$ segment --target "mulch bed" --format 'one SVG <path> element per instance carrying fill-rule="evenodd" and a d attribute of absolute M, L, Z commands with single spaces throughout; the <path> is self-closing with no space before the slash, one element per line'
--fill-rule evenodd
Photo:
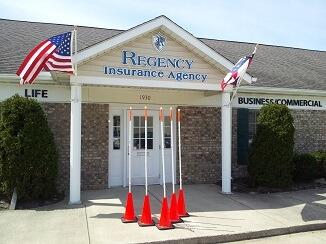
<path fill-rule="evenodd" d="M 10 204 L 10 199 L 6 196 L 4 194 L 0 193 L 0 211 L 3 210 L 5 210 L 9 208 Z"/>
<path fill-rule="evenodd" d="M 18 200 L 16 205 L 16 209 L 32 209 L 40 207 L 57 203 L 63 200 L 64 198 L 64 194 L 55 194 L 57 195 L 53 195 L 50 199 L 44 200 Z"/>
<path fill-rule="evenodd" d="M 52 198 L 45 200 L 18 200 L 16 205 L 16 209 L 31 209 L 48 205 L 56 203 L 62 201 L 64 198 L 64 194 L 57 194 L 52 197 Z M 0 193 L 0 211 L 4 210 L 8 210 L 10 205 L 10 201 L 11 199 L 3 194 Z"/>
<path fill-rule="evenodd" d="M 250 186 L 250 182 L 248 178 L 243 178 L 239 179 L 236 179 L 232 181 L 232 190 L 233 192 L 244 193 L 253 193 L 251 194 L 258 193 L 263 194 L 270 193 L 285 192 L 302 190 L 313 189 L 324 188 L 326 187 L 326 183 L 325 179 L 320 179 L 310 182 L 294 182 L 292 186 L 284 188 L 259 187 L 252 187 Z"/>

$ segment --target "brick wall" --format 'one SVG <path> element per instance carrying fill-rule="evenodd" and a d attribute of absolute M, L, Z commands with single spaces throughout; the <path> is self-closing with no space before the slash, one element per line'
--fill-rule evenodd
<path fill-rule="evenodd" d="M 82 190 L 91 189 L 105 189 L 108 185 L 108 128 L 109 104 L 82 104 L 82 143 L 81 148 L 82 152 L 81 159 L 81 186 Z M 59 156 L 59 164 L 57 184 L 59 189 L 67 192 L 69 188 L 70 152 L 70 104 L 62 103 L 44 103 L 42 106 L 47 115 L 49 125 L 53 133 Z"/>
<path fill-rule="evenodd" d="M 315 151 L 320 150 L 326 150 L 326 111 L 320 111 L 298 110 L 292 110 L 292 115 L 294 119 L 295 131 L 295 150 L 298 152 L 303 153 Z"/>
<path fill-rule="evenodd" d="M 59 158 L 57 183 L 57 187 L 59 191 L 66 191 L 69 187 L 70 150 L 70 103 L 43 103 L 42 106 L 46 114 L 47 114 L 48 122 L 54 136 L 54 140 L 56 144 L 57 149 Z"/>
<path fill-rule="evenodd" d="M 182 152 L 182 167 L 183 183 L 215 183 L 221 174 L 221 138 L 220 134 L 221 130 L 220 120 L 221 114 L 220 109 L 216 108 L 186 107 L 179 107 L 181 110 L 181 130 Z"/>
<path fill-rule="evenodd" d="M 300 153 L 304 153 L 311 152 L 319 150 L 326 150 L 326 111 L 298 110 L 291 110 L 292 115 L 294 119 L 295 135 L 295 151 Z M 232 177 L 237 178 L 246 177 L 248 174 L 246 165 L 237 165 L 237 145 L 236 147 L 237 140 L 237 110 L 233 108 L 233 118 L 232 147 Z"/>
<path fill-rule="evenodd" d="M 182 171 L 184 183 L 215 183 L 221 179 L 221 108 L 205 107 L 179 107 L 181 110 L 182 123 L 181 124 L 182 156 Z M 237 164 L 237 113 L 236 109 L 233 109 L 232 121 L 233 125 L 232 130 L 232 177 L 236 178 L 246 176 L 247 174 L 246 166 L 240 165 Z M 179 168 L 177 163 L 177 176 L 179 173 Z"/>
<path fill-rule="evenodd" d="M 182 149 L 183 179 L 185 183 L 214 183 L 221 178 L 221 115 L 220 108 L 186 107 L 180 107 L 182 115 L 181 133 Z M 326 150 L 326 111 L 318 111 L 292 110 L 292 114 L 294 119 L 295 130 L 295 150 L 302 153 L 306 152 L 310 152 L 318 150 Z M 233 125 L 232 132 L 232 178 L 247 177 L 247 165 L 237 165 L 237 110 L 233 109 L 232 121 Z"/>
<path fill-rule="evenodd" d="M 221 113 L 220 108 L 203 107 L 179 107 L 182 112 L 182 123 L 181 128 L 182 150 L 183 177 L 184 183 L 214 183 L 221 178 Z M 82 104 L 82 144 L 81 181 L 82 189 L 103 189 L 108 187 L 108 128 L 109 104 Z M 59 156 L 59 164 L 58 187 L 61 190 L 67 190 L 69 186 L 70 122 L 70 104 L 48 103 L 42 104 L 47 115 L 49 126 L 51 127 L 57 147 Z M 326 111 L 315 111 L 293 110 L 292 113 L 296 130 L 295 135 L 295 149 L 299 152 L 307 152 L 326 149 Z M 247 174 L 246 166 L 237 164 L 237 110 L 233 108 L 232 151 L 232 178 L 245 177 Z"/>
<path fill-rule="evenodd" d="M 82 190 L 95 189 L 104 189 L 108 187 L 108 128 L 109 108 L 109 104 L 82 104 L 82 142 L 81 149 L 82 153 L 81 158 L 81 186 Z"/>

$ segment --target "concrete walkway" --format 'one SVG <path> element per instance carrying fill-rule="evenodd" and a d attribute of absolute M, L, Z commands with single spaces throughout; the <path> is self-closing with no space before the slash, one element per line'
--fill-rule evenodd
<path fill-rule="evenodd" d="M 185 188 L 189 212 L 192 216 L 184 219 L 184 223 L 176 224 L 176 229 L 172 230 L 160 231 L 155 227 L 140 228 L 137 223 L 127 224 L 122 224 L 120 218 L 124 211 L 124 205 L 127 189 L 123 188 L 115 188 L 99 191 L 87 191 L 82 194 L 83 204 L 78 206 L 69 206 L 64 202 L 46 207 L 33 210 L 0 211 L 0 243 L 127 243 L 161 242 L 178 243 L 211 243 L 232 241 L 313 230 L 326 229 L 326 189 L 308 190 L 288 193 L 266 194 L 241 194 L 223 195 L 219 193 L 216 185 L 187 185 Z M 150 186 L 151 205 L 154 216 L 159 217 L 160 203 L 162 196 L 162 186 Z M 144 191 L 144 187 L 133 187 L 135 202 L 136 212 L 140 214 Z"/>
<path fill-rule="evenodd" d="M 236 242 L 232 242 L 232 244 L 276 244 L 274 243 L 281 244 L 325 244 L 326 242 L 326 230 L 318 230 L 320 231 L 304 232 L 296 233 L 292 234 L 269 237 L 264 238 L 247 240 L 243 241 Z"/>

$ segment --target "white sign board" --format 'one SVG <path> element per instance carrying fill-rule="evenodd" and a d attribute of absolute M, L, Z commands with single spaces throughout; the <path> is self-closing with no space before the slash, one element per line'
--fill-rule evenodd
<path fill-rule="evenodd" d="M 232 106 L 238 108 L 245 108 L 260 109 L 263 105 L 272 104 L 278 104 L 287 105 L 290 109 L 313 110 L 326 110 L 326 97 L 302 96 L 294 96 L 282 95 L 284 96 L 276 95 L 248 95 L 238 94 L 233 101 Z"/>

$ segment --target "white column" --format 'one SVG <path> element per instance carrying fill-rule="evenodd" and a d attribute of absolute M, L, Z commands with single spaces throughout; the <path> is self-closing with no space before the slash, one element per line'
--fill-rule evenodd
<path fill-rule="evenodd" d="M 222 131 L 222 192 L 226 194 L 230 194 L 231 192 L 231 163 L 232 141 L 232 109 L 230 103 L 230 93 L 225 91 L 222 94 L 221 120 L 222 126 L 221 125 Z"/>
<path fill-rule="evenodd" d="M 70 138 L 70 197 L 69 204 L 77 204 L 81 203 L 80 198 L 81 173 L 81 86 L 77 84 L 71 84 L 71 115 Z"/>

